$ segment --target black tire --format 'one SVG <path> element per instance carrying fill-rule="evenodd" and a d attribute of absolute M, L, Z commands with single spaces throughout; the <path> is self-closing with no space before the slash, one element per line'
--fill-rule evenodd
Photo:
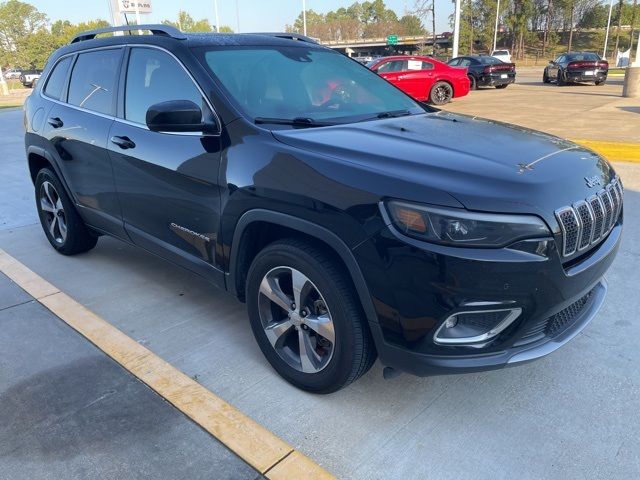
<path fill-rule="evenodd" d="M 599 80 L 594 82 L 596 86 L 604 85 L 606 80 Z"/>
<path fill-rule="evenodd" d="M 547 72 L 546 68 L 543 73 L 543 78 L 542 80 L 544 84 L 548 84 L 552 82 L 551 81 L 547 73 Z"/>
<path fill-rule="evenodd" d="M 369 370 L 376 358 L 375 348 L 362 307 L 344 268 L 326 252 L 311 243 L 295 239 L 285 239 L 273 243 L 263 249 L 255 258 L 249 270 L 246 287 L 248 314 L 255 338 L 265 357 L 276 371 L 286 380 L 298 388 L 311 392 L 324 394 L 334 392 L 350 384 Z M 335 335 L 332 353 L 321 370 L 311 373 L 303 372 L 302 359 L 296 368 L 283 355 L 283 346 L 279 353 L 267 336 L 265 329 L 272 319 L 264 319 L 265 304 L 268 312 L 275 312 L 288 323 L 279 338 L 292 335 L 278 345 L 283 345 L 288 342 L 291 358 L 295 359 L 296 342 L 301 338 L 304 325 L 294 326 L 287 320 L 285 311 L 261 292 L 261 285 L 274 271 L 293 269 L 304 275 L 326 305 Z M 293 299 L 293 293 L 287 293 L 286 279 L 277 282 L 289 301 Z M 320 349 L 317 335 L 314 351 Z M 300 304 L 301 315 L 306 314 Z M 291 276 L 290 290 L 294 280 Z M 307 328 L 307 332 L 315 333 Z"/>
<path fill-rule="evenodd" d="M 43 168 L 38 172 L 35 182 L 35 193 L 36 205 L 41 224 L 45 234 L 51 245 L 60 253 L 66 255 L 73 255 L 85 252 L 95 247 L 99 236 L 88 228 L 80 217 L 73 203 L 68 196 L 56 174 L 48 168 Z M 67 229 L 62 229 L 63 224 Z"/>
<path fill-rule="evenodd" d="M 443 105 L 451 101 L 453 97 L 453 89 L 449 83 L 442 81 L 440 81 L 435 83 L 432 87 L 429 95 L 429 99 L 432 104 L 437 105 Z"/>
<path fill-rule="evenodd" d="M 562 86 L 566 85 L 566 81 L 564 77 L 563 72 L 560 70 L 558 70 L 556 85 L 557 83 L 557 86 Z"/>
<path fill-rule="evenodd" d="M 503 84 L 501 85 L 496 85 L 495 88 L 498 89 L 505 89 L 507 88 L 509 84 Z"/>
<path fill-rule="evenodd" d="M 475 79 L 476 78 L 472 76 L 474 75 L 468 75 L 468 77 L 470 81 L 470 90 L 476 90 L 477 88 L 477 83 Z"/>

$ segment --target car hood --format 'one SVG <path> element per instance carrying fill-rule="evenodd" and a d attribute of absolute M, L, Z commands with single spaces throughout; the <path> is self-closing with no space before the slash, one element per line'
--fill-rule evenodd
<path fill-rule="evenodd" d="M 615 175 L 608 162 L 590 150 L 558 137 L 525 128 L 470 116 L 453 114 L 440 111 L 435 113 L 317 128 L 279 130 L 272 132 L 276 139 L 291 146 L 333 157 L 387 177 L 389 182 L 398 179 L 447 192 L 468 209 L 491 212 L 528 213 L 536 214 L 555 224 L 553 211 L 563 206 L 569 205 L 594 193 L 599 187 L 590 189 L 585 178 L 597 177 L 603 186 Z M 422 201 L 415 194 L 423 189 L 407 190 L 405 200 Z"/>

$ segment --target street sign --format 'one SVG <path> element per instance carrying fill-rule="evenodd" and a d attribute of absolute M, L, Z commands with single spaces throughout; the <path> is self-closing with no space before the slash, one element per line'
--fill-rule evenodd
<path fill-rule="evenodd" d="M 398 42 L 398 36 L 396 35 L 388 35 L 386 41 L 387 39 L 387 45 L 396 45 Z"/>
<path fill-rule="evenodd" d="M 147 14 L 152 13 L 152 9 L 151 0 L 118 0 L 116 1 L 117 7 L 119 13 L 134 13 Z M 136 10 L 136 1 L 137 3 L 138 10 Z"/>

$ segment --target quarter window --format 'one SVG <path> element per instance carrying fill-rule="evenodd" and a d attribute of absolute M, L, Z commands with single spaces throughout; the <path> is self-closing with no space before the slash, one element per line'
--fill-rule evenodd
<path fill-rule="evenodd" d="M 99 50 L 80 54 L 73 69 L 69 88 L 68 103 L 100 113 L 112 115 L 114 108 L 114 96 L 121 55 L 121 49 L 110 49 L 106 50 Z"/>
<path fill-rule="evenodd" d="M 58 62 L 53 69 L 47 81 L 44 92 L 47 96 L 57 100 L 60 100 L 64 87 L 72 57 L 66 57 Z"/>
<path fill-rule="evenodd" d="M 125 98 L 125 119 L 142 124 L 146 124 L 146 114 L 149 107 L 157 103 L 175 100 L 190 100 L 203 109 L 203 99 L 201 93 L 179 63 L 170 55 L 160 50 L 147 48 L 133 48 L 130 55 L 126 81 Z"/>

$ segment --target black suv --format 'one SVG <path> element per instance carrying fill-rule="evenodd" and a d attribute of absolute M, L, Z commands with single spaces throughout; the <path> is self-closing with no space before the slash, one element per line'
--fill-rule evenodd
<path fill-rule="evenodd" d="M 112 29 L 83 33 L 51 56 L 41 81 L 25 104 L 26 148 L 41 224 L 52 247 L 67 256 L 92 250 L 101 234 L 114 236 L 196 272 L 247 303 L 251 327 L 266 358 L 283 377 L 298 387 L 315 392 L 333 392 L 363 375 L 378 356 L 390 376 L 397 370 L 422 375 L 477 371 L 521 363 L 551 353 L 581 331 L 601 307 L 606 289 L 603 277 L 616 255 L 622 232 L 623 188 L 609 162 L 585 148 L 546 134 L 471 117 L 450 114 L 421 105 L 360 64 L 305 37 L 289 34 L 185 34 L 166 26 L 145 26 L 150 35 L 95 37 Z"/>

